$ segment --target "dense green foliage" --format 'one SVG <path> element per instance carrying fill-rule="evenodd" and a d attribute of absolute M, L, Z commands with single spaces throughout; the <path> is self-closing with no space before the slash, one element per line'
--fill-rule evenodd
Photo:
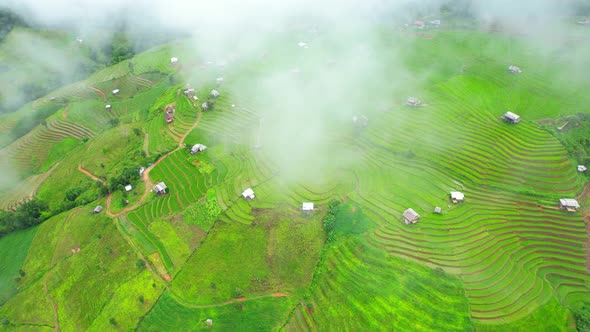
<path fill-rule="evenodd" d="M 116 190 L 120 190 L 124 191 L 124 187 L 129 184 L 134 185 L 140 177 L 138 171 L 139 167 L 128 166 L 122 169 L 120 174 L 117 176 L 111 177 L 108 182 L 108 187 L 111 193 Z"/>
<path fill-rule="evenodd" d="M 126 34 L 122 32 L 116 32 L 113 36 L 111 46 L 111 59 L 110 64 L 113 65 L 130 58 L 134 56 L 134 52 L 133 47 L 130 42 Z M 129 64 L 132 66 L 132 63 Z M 130 71 L 133 72 L 133 70 Z"/>
<path fill-rule="evenodd" d="M 183 220 L 190 224 L 195 224 L 201 227 L 203 230 L 208 231 L 217 219 L 222 210 L 217 201 L 215 190 L 209 189 L 204 200 L 193 204 L 186 208 L 183 214 Z"/>
<path fill-rule="evenodd" d="M 19 206 L 14 212 L 8 211 L 4 211 L 0 212 L 0 236 L 14 231 L 28 228 L 39 224 L 47 219 L 48 206 L 47 203 L 37 199 L 33 199 Z"/>
<path fill-rule="evenodd" d="M 569 154 L 573 156 L 579 164 L 588 165 L 590 164 L 590 138 L 588 135 L 590 128 L 590 114 L 581 113 L 577 113 L 558 120 L 556 124 L 551 121 L 550 125 L 546 125 L 557 139 L 559 139 Z M 562 128 L 561 130 L 554 128 L 556 127 Z"/>
<path fill-rule="evenodd" d="M 12 12 L 4 9 L 0 9 L 0 44 L 11 30 L 16 26 L 25 26 L 24 21 L 18 16 Z"/>
<path fill-rule="evenodd" d="M 582 332 L 586 332 L 590 331 L 590 302 L 585 302 L 575 313 L 576 325 L 577 331 Z"/>

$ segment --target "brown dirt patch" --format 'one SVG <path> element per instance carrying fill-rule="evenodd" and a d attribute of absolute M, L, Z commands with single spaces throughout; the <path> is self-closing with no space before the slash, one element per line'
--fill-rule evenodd
<path fill-rule="evenodd" d="M 284 293 L 280 292 L 276 292 L 272 294 L 272 297 L 287 297 L 291 295 Z"/>
<path fill-rule="evenodd" d="M 168 282 L 170 282 L 172 279 L 169 273 L 165 273 L 167 274 L 163 275 L 163 278 Z"/>

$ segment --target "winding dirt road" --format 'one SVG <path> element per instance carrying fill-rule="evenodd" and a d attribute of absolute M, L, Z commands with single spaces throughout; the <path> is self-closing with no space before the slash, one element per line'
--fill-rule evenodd
<path fill-rule="evenodd" d="M 111 206 L 112 194 L 108 194 L 106 201 L 106 212 L 109 217 L 118 217 L 142 205 L 149 195 L 154 184 L 149 176 L 149 172 L 163 160 L 173 153 L 184 147 L 184 142 L 189 133 L 198 126 L 202 115 L 200 111 L 195 121 L 191 127 L 181 136 L 177 147 L 162 156 L 142 173 L 142 180 L 145 184 L 145 189 L 140 199 L 135 203 L 116 213 L 112 213 Z M 85 169 L 79 163 L 78 170 L 96 181 L 100 182 L 106 186 L 106 182 L 90 172 L 89 170 Z"/>

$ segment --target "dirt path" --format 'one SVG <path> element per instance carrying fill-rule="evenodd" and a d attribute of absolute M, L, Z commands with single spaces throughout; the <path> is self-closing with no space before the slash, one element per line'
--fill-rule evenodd
<path fill-rule="evenodd" d="M 91 178 L 96 181 L 100 182 L 104 185 L 106 185 L 106 182 L 86 169 L 84 169 L 79 163 L 78 168 L 78 170 Z"/>
<path fill-rule="evenodd" d="M 170 290 L 169 285 L 163 277 L 156 271 L 152 267 L 148 262 L 147 258 L 146 258 L 133 242 L 126 232 L 122 231 L 121 220 L 117 219 L 115 223 L 116 227 L 119 232 L 140 258 L 140 259 L 144 261 L 146 268 L 153 274 L 155 278 L 160 280 L 168 290 Z"/>
<path fill-rule="evenodd" d="M 98 93 L 102 96 L 104 102 L 105 100 L 106 102 L 106 97 L 105 93 L 101 90 L 97 88 L 93 87 L 90 87 L 92 90 Z"/>
<path fill-rule="evenodd" d="M 207 308 L 225 306 L 231 304 L 244 302 L 254 300 L 265 298 L 274 297 L 290 297 L 293 295 L 283 292 L 276 292 L 268 294 L 263 294 L 246 298 L 247 297 L 240 297 L 229 300 L 224 302 L 211 304 L 194 304 L 186 301 L 179 297 L 173 292 L 171 292 L 176 301 L 181 304 L 187 307 L 199 309 L 203 308 Z"/>
<path fill-rule="evenodd" d="M 55 252 L 57 249 L 58 243 L 57 241 L 54 248 L 49 270 L 47 272 L 44 277 L 43 283 L 43 287 L 46 299 L 51 304 L 54 317 L 54 331 L 56 332 L 60 330 L 59 321 L 59 316 L 57 303 L 53 300 L 49 294 L 48 287 L 48 281 L 51 275 L 52 270 L 55 265 L 56 255 L 55 257 Z M 58 241 L 66 225 L 75 212 L 76 214 L 78 210 L 74 210 L 67 216 L 63 223 L 58 236 Z"/>
<path fill-rule="evenodd" d="M 588 272 L 590 272 L 590 208 L 582 210 L 583 218 L 585 224 L 585 228 L 587 236 L 585 243 L 586 258 L 586 262 L 585 266 L 586 266 Z M 575 200 L 582 201 L 590 197 L 590 182 L 584 186 L 584 190 L 577 196 Z"/>
<path fill-rule="evenodd" d="M 145 200 L 149 195 L 154 184 L 149 175 L 150 171 L 161 162 L 171 154 L 175 152 L 184 147 L 184 141 L 188 135 L 193 129 L 197 127 L 203 113 L 199 113 L 196 120 L 191 127 L 185 134 L 181 136 L 177 147 L 171 151 L 161 156 L 157 161 L 153 163 L 150 167 L 146 168 L 142 174 L 142 179 L 145 184 L 145 189 L 143 194 L 139 200 L 132 205 L 127 207 L 120 211 L 116 213 L 112 213 L 111 208 L 111 194 L 107 198 L 107 214 L 111 217 L 115 217 L 120 216 L 142 205 Z"/>
<path fill-rule="evenodd" d="M 147 133 L 145 133 L 143 146 L 143 150 L 145 153 L 148 158 L 149 156 L 149 134 Z"/>
<path fill-rule="evenodd" d="M 576 200 L 581 200 L 589 195 L 590 191 L 590 182 L 585 184 L 583 191 L 580 194 L 576 196 Z M 589 213 L 590 211 L 590 210 L 588 211 Z"/>

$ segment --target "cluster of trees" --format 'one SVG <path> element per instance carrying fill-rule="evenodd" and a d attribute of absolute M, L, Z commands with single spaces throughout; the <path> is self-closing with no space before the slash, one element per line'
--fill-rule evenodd
<path fill-rule="evenodd" d="M 26 26 L 25 22 L 18 16 L 10 11 L 6 10 L 0 9 L 0 41 L 1 43 L 14 27 L 19 26 Z"/>
<path fill-rule="evenodd" d="M 110 66 L 115 64 L 133 57 L 135 54 L 134 50 L 126 33 L 122 32 L 116 32 L 113 36 L 112 41 L 110 45 L 107 49 L 107 54 L 110 54 Z"/>
<path fill-rule="evenodd" d="M 36 198 L 21 205 L 14 211 L 0 211 L 0 237 L 13 232 L 35 226 L 55 215 L 72 209 L 78 206 L 82 206 L 90 203 L 102 196 L 106 195 L 106 191 L 100 189 L 107 188 L 97 181 L 96 185 L 91 185 L 89 181 L 88 183 L 78 186 L 69 188 L 65 193 L 64 200 L 51 206 L 44 201 Z"/>
<path fill-rule="evenodd" d="M 15 231 L 25 229 L 39 224 L 51 216 L 47 203 L 38 199 L 34 199 L 21 205 L 14 211 L 0 211 L 0 236 L 2 236 Z"/>
<path fill-rule="evenodd" d="M 117 190 L 122 190 L 124 193 L 124 186 L 130 184 L 136 183 L 139 178 L 138 167 L 124 167 L 120 175 L 110 178 L 108 182 L 108 188 L 109 192 L 113 192 Z"/>
<path fill-rule="evenodd" d="M 191 205 L 183 212 L 183 219 L 186 223 L 199 225 L 203 230 L 208 231 L 213 225 L 222 211 L 222 209 L 217 200 L 216 193 L 214 189 L 209 189 L 207 192 L 205 201 L 201 201 Z"/>
<path fill-rule="evenodd" d="M 555 137 L 562 143 L 569 155 L 572 155 L 580 164 L 589 165 L 590 163 L 590 136 L 588 133 L 588 129 L 590 129 L 590 114 L 579 113 L 571 116 L 566 119 L 571 126 L 562 131 L 552 131 Z"/>
<path fill-rule="evenodd" d="M 589 332 L 590 330 L 590 302 L 585 302 L 582 307 L 575 312 L 576 325 L 577 331 L 582 332 Z"/>
<path fill-rule="evenodd" d="M 328 205 L 328 211 L 327 215 L 323 219 L 323 228 L 326 233 L 326 244 L 333 243 L 336 237 L 335 230 L 336 216 L 339 210 L 340 201 L 336 200 L 331 200 Z"/>

